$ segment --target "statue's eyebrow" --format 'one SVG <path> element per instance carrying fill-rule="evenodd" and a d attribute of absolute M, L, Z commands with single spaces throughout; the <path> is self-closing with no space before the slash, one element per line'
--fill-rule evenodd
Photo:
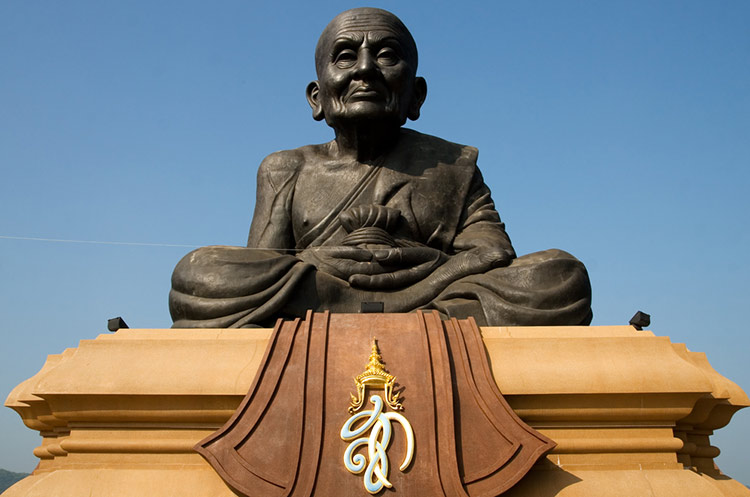
<path fill-rule="evenodd" d="M 372 43 L 395 45 L 400 47 L 402 44 L 401 39 L 396 35 L 392 33 L 388 32 L 377 31 L 373 32 L 372 31 L 368 33 L 368 38 Z"/>
<path fill-rule="evenodd" d="M 331 53 L 336 54 L 343 49 L 348 48 L 353 48 L 360 45 L 367 36 L 369 42 L 379 45 L 386 45 L 400 49 L 402 48 L 402 43 L 398 35 L 385 31 L 370 31 L 366 33 L 357 31 L 348 31 L 340 34 L 332 44 Z"/>
<path fill-rule="evenodd" d="M 353 46 L 357 46 L 362 43 L 364 37 L 364 33 L 354 32 L 348 32 L 338 36 L 331 46 L 331 52 L 334 54 L 345 48 L 352 48 Z"/>

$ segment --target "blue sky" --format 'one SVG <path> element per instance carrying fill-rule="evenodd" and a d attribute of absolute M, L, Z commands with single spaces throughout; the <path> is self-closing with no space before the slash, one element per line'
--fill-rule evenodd
<path fill-rule="evenodd" d="M 480 166 L 519 255 L 556 246 L 574 254 L 588 266 L 593 286 L 594 325 L 624 324 L 639 309 L 652 314 L 652 331 L 705 353 L 717 371 L 750 390 L 748 318 L 750 138 L 750 4 L 742 1 L 584 2 L 414 2 L 371 2 L 398 14 L 411 30 L 421 51 L 419 73 L 428 80 L 428 96 L 415 129 L 480 148 Z M 46 357 L 106 331 L 106 319 L 121 314 L 132 328 L 169 327 L 167 296 L 172 267 L 192 247 L 213 244 L 243 245 L 252 215 L 257 164 L 270 152 L 331 139 L 331 129 L 313 120 L 303 95 L 306 84 L 314 79 L 313 50 L 321 29 L 337 12 L 359 5 L 346 2 L 99 2 L 0 2 L 0 169 L 0 313 L 0 398 L 40 369 Z M 31 452 L 40 440 L 10 409 L 0 408 L 0 468 L 30 472 L 36 461 Z M 723 451 L 717 462 L 726 473 L 750 485 L 746 448 L 750 443 L 750 410 L 737 412 L 732 423 L 712 438 Z M 98 244 L 25 240 L 10 237 L 140 243 L 153 245 Z"/>

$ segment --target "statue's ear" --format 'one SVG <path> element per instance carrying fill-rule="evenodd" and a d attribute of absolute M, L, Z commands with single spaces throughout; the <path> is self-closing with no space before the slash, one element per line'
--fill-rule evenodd
<path fill-rule="evenodd" d="M 416 77 L 414 81 L 413 97 L 409 107 L 409 109 L 407 117 L 413 121 L 416 121 L 420 115 L 420 109 L 426 98 L 427 90 L 426 80 L 422 77 Z"/>
<path fill-rule="evenodd" d="M 318 121 L 322 120 L 324 116 L 323 110 L 320 98 L 320 87 L 318 81 L 314 81 L 309 83 L 306 89 L 306 97 L 309 104 L 313 112 L 313 118 Z"/>

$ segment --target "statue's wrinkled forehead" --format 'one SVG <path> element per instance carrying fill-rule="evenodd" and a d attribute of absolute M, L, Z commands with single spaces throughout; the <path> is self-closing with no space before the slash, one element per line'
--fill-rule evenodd
<path fill-rule="evenodd" d="M 354 31 L 365 30 L 380 30 L 391 31 L 398 34 L 400 21 L 394 15 L 388 15 L 378 12 L 352 13 L 348 11 L 337 17 L 333 22 L 329 24 L 337 32 L 352 30 Z"/>
<path fill-rule="evenodd" d="M 315 53 L 316 71 L 320 74 L 321 67 L 325 62 L 335 40 L 346 32 L 359 32 L 376 31 L 392 33 L 400 42 L 406 54 L 416 71 L 418 58 L 416 45 L 412 36 L 400 19 L 390 12 L 381 9 L 371 8 L 359 8 L 346 11 L 336 16 L 324 29 L 318 41 Z"/>

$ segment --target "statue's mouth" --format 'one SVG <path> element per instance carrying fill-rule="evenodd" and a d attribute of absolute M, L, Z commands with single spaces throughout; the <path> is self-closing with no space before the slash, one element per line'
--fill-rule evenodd
<path fill-rule="evenodd" d="M 358 86 L 349 92 L 346 98 L 347 101 L 354 100 L 378 100 L 382 99 L 381 92 L 371 86 Z"/>

